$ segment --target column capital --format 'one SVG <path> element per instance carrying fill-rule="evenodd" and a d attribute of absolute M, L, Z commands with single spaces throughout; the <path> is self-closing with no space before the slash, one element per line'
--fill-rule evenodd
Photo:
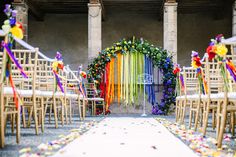
<path fill-rule="evenodd" d="M 89 0 L 89 3 L 96 4 L 96 3 L 100 3 L 100 0 Z"/>
<path fill-rule="evenodd" d="M 168 6 L 177 6 L 179 4 L 176 2 L 172 3 L 174 2 L 169 3 L 171 2 L 165 2 L 165 4 L 163 5 Z"/>
<path fill-rule="evenodd" d="M 176 3 L 176 0 L 165 0 L 166 3 Z"/>
<path fill-rule="evenodd" d="M 88 3 L 88 7 L 90 8 L 91 7 L 101 7 L 101 4 L 99 3 Z"/>
<path fill-rule="evenodd" d="M 24 12 L 27 11 L 28 11 L 28 4 L 27 6 L 26 2 L 22 1 L 21 2 L 19 1 L 15 1 L 11 3 L 13 4 L 12 5 L 18 10 L 19 8 L 19 10 Z M 20 10 L 20 8 L 21 8 L 21 9 Z"/>

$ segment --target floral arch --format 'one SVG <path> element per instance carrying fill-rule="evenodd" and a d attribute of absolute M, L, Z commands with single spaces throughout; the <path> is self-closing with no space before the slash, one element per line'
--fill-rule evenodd
<path fill-rule="evenodd" d="M 169 112 L 171 104 L 175 104 L 175 83 L 176 85 L 175 76 L 173 73 L 173 65 L 172 56 L 165 50 L 159 47 L 156 47 L 148 42 L 142 39 L 137 39 L 134 37 L 128 40 L 124 39 L 116 43 L 112 46 L 105 49 L 101 51 L 97 57 L 88 65 L 88 81 L 91 82 L 96 81 L 99 88 L 100 93 L 105 99 L 107 105 L 106 109 L 108 110 L 109 106 L 114 100 L 115 95 L 114 92 L 114 76 L 115 72 L 118 76 L 118 79 L 115 81 L 118 82 L 118 91 L 115 92 L 118 100 L 117 102 L 124 101 L 126 105 L 135 101 L 135 96 L 137 96 L 138 87 L 142 88 L 141 86 L 137 85 L 136 78 L 132 75 L 136 75 L 141 72 L 147 72 L 152 74 L 152 70 L 155 66 L 161 71 L 163 75 L 162 80 L 164 86 L 162 99 L 158 102 L 156 101 L 155 96 L 155 90 L 153 94 L 153 86 L 147 88 L 146 92 L 149 102 L 153 104 L 152 113 L 155 114 L 166 114 Z M 130 77 L 128 82 L 124 82 L 126 77 Z M 117 66 L 117 70 L 118 71 L 114 72 L 114 67 Z M 144 66 L 140 71 L 140 64 Z"/>

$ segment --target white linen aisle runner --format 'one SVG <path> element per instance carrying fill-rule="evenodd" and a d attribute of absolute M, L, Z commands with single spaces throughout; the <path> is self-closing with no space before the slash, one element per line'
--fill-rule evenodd
<path fill-rule="evenodd" d="M 118 117 L 114 118 L 106 118 L 96 126 L 83 135 L 66 146 L 61 150 L 54 155 L 54 157 L 198 157 L 195 153 L 177 138 L 173 135 L 163 126 L 154 119 L 152 118 L 143 118 Z"/>

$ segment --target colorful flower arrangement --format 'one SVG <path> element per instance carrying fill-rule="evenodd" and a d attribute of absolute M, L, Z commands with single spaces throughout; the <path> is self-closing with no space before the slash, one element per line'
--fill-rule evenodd
<path fill-rule="evenodd" d="M 224 39 L 224 36 L 222 34 L 218 34 L 220 35 L 217 35 L 215 39 L 211 39 L 211 41 L 209 45 L 206 50 L 207 54 L 208 52 L 209 59 L 210 61 L 216 57 L 217 56 L 219 60 L 222 60 L 222 56 L 223 57 L 227 54 L 228 50 L 225 45 L 221 43 L 222 39 Z"/>
<path fill-rule="evenodd" d="M 181 72 L 181 69 L 179 64 L 174 64 L 174 68 L 173 73 L 176 77 L 176 95 L 179 96 L 181 91 L 185 90 L 184 89 L 184 82 L 183 75 L 179 72 Z"/>
<path fill-rule="evenodd" d="M 164 87 L 163 92 L 163 98 L 162 98 L 160 103 L 153 104 L 153 108 L 152 113 L 155 114 L 165 114 L 169 113 L 170 105 L 175 103 L 175 94 L 174 92 L 176 83 L 175 76 L 173 73 L 173 67 L 172 56 L 165 50 L 161 48 L 155 47 L 154 45 L 150 44 L 146 41 L 139 39 L 137 39 L 133 38 L 129 40 L 123 39 L 119 42 L 116 43 L 112 46 L 105 49 L 99 53 L 98 57 L 97 57 L 93 60 L 91 64 L 88 65 L 88 72 L 87 77 L 88 81 L 92 82 L 97 81 L 98 83 L 98 87 L 100 87 L 105 88 L 101 82 L 105 71 L 106 71 L 106 66 L 111 60 L 117 56 L 117 52 L 122 53 L 120 54 L 135 53 L 141 53 L 152 60 L 153 66 L 158 67 L 161 71 L 163 73 L 163 77 L 162 79 Z"/>
<path fill-rule="evenodd" d="M 221 34 L 218 35 L 214 38 L 216 39 L 211 39 L 211 41 L 209 45 L 206 50 L 206 51 L 208 55 L 209 61 L 213 61 L 211 60 L 215 59 L 219 62 L 220 66 L 221 74 L 223 77 L 224 82 L 226 90 L 230 89 L 229 88 L 229 80 L 228 80 L 226 71 L 223 63 L 226 61 L 224 59 L 228 51 L 227 47 L 222 43 L 222 41 L 224 38 L 225 37 Z M 226 66 L 226 69 L 230 70 L 228 69 L 231 67 L 233 66 Z"/>
<path fill-rule="evenodd" d="M 199 81 L 199 85 L 200 91 L 203 93 L 201 94 L 206 94 L 208 93 L 207 84 L 205 78 L 204 73 L 201 66 L 202 66 L 201 60 L 199 56 L 198 52 L 194 51 L 192 51 L 192 56 L 191 54 L 192 60 L 191 64 L 192 66 L 192 67 L 196 69 L 198 81 Z"/>
<path fill-rule="evenodd" d="M 10 33 L 14 36 L 20 39 L 23 39 L 23 28 L 21 23 L 16 21 L 16 19 L 17 11 L 11 9 L 11 5 L 7 4 L 5 6 L 4 13 L 7 15 L 8 19 L 4 21 L 4 25 L 2 25 L 2 29 L 6 34 Z"/>

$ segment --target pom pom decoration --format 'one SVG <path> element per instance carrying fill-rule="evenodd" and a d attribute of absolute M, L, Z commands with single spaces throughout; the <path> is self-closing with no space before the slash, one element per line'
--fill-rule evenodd
<path fill-rule="evenodd" d="M 173 72 L 175 75 L 180 72 L 180 68 L 179 64 L 175 64 L 174 67 L 175 65 Z"/>
<path fill-rule="evenodd" d="M 217 55 L 220 55 L 218 56 L 223 57 L 227 54 L 228 50 L 225 45 L 221 44 L 217 45 L 216 46 L 216 51 L 215 51 Z"/>
<path fill-rule="evenodd" d="M 20 39 L 23 39 L 23 32 L 21 28 L 20 28 L 16 25 L 10 29 L 10 31 L 12 34 L 14 36 Z"/>
<path fill-rule="evenodd" d="M 80 71 L 80 76 L 83 76 L 81 77 L 86 78 L 86 74 L 87 76 L 86 72 L 82 71 Z"/>
<path fill-rule="evenodd" d="M 209 45 L 206 50 L 207 53 L 210 61 L 215 58 L 216 55 L 215 50 L 216 52 L 216 47 L 213 45 Z"/>
<path fill-rule="evenodd" d="M 198 54 L 198 52 L 194 51 L 192 51 L 192 55 L 190 56 L 192 56 L 192 60 L 191 64 L 194 69 L 195 67 L 195 69 L 200 67 L 201 65 L 201 60 Z"/>

